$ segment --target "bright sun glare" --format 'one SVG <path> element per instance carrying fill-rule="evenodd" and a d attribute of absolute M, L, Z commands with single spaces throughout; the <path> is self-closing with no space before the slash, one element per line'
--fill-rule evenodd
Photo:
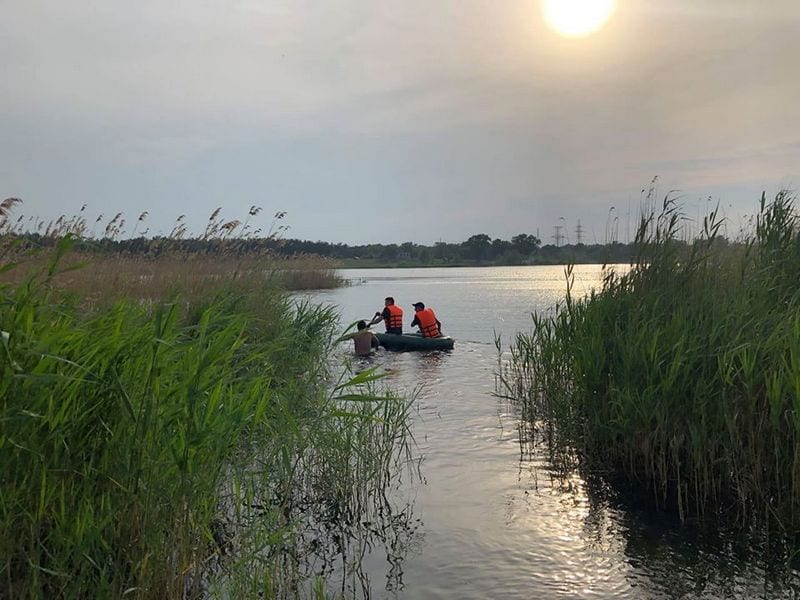
<path fill-rule="evenodd" d="M 581 37 L 586 36 L 598 30 L 610 19 L 616 8 L 616 0 L 541 0 L 542 12 L 545 20 L 549 27 L 561 35 L 568 37 Z"/>

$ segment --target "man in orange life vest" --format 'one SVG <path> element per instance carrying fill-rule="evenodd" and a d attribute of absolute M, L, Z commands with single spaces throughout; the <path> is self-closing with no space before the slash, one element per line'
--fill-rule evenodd
<path fill-rule="evenodd" d="M 395 304 L 393 297 L 385 297 L 385 306 L 382 312 L 376 312 L 369 324 L 369 326 L 383 320 L 386 328 L 386 333 L 391 334 L 402 334 L 402 324 L 403 310 Z"/>
<path fill-rule="evenodd" d="M 437 337 L 441 335 L 441 324 L 434 312 L 431 308 L 426 308 L 423 302 L 417 302 L 413 304 L 415 312 L 415 317 L 411 323 L 411 327 L 418 326 L 423 337 Z"/>

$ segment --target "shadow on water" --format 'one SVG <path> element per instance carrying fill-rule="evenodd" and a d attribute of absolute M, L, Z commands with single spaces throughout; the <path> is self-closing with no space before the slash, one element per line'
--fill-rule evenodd
<path fill-rule="evenodd" d="M 635 584 L 655 595 L 686 598 L 796 598 L 800 592 L 800 574 L 796 557 L 797 541 L 794 536 L 780 535 L 772 537 L 761 531 L 738 531 L 733 528 L 681 524 L 652 511 L 634 509 L 623 499 L 614 501 L 611 505 L 623 515 L 622 532 L 626 541 L 625 554 L 629 563 L 635 567 Z"/>
<path fill-rule="evenodd" d="M 735 525 L 718 519 L 713 523 L 681 522 L 675 514 L 654 509 L 650 498 L 608 480 L 603 475 L 560 471 L 541 458 L 548 453 L 545 442 L 529 431 L 529 427 L 520 420 L 518 424 L 520 455 L 519 474 L 532 473 L 549 480 L 541 486 L 551 488 L 574 504 L 585 503 L 583 522 L 583 537 L 600 550 L 614 537 L 623 541 L 623 556 L 630 568 L 626 576 L 632 589 L 638 590 L 636 598 L 718 598 L 763 599 L 800 597 L 800 540 L 797 535 L 761 530 L 743 530 Z"/>

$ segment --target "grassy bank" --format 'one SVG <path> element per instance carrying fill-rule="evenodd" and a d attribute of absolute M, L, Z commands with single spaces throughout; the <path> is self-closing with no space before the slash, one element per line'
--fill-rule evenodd
<path fill-rule="evenodd" d="M 532 333 L 518 335 L 510 347 L 511 358 L 502 373 L 499 393 L 518 401 L 533 428 L 548 441 L 556 464 L 566 470 L 579 465 L 591 472 L 645 491 L 658 505 L 676 509 L 682 517 L 735 516 L 746 522 L 772 522 L 795 531 L 800 524 L 800 253 L 797 213 L 792 198 L 781 192 L 772 203 L 763 199 L 755 233 L 734 249 L 716 239 L 719 222 L 713 213 L 705 219 L 705 238 L 689 247 L 675 240 L 682 220 L 676 206 L 666 199 L 661 214 L 643 219 L 637 239 L 641 252 L 627 275 L 606 274 L 601 292 L 583 300 L 569 297 L 554 317 L 535 316 Z"/>
<path fill-rule="evenodd" d="M 307 305 L 293 306 L 268 277 L 212 277 L 206 268 L 196 279 L 209 285 L 189 296 L 186 278 L 163 285 L 160 292 L 140 280 L 130 291 L 122 289 L 123 269 L 108 268 L 98 280 L 82 269 L 71 270 L 67 239 L 42 267 L 4 273 L 13 281 L 0 286 L 2 346 L 0 350 L 0 420 L 0 598 L 200 598 L 210 589 L 231 597 L 288 597 L 309 595 L 315 570 L 302 567 L 302 532 L 319 527 L 331 505 L 354 519 L 383 511 L 380 491 L 406 452 L 408 402 L 377 391 L 369 375 L 333 382 L 325 361 L 336 320 L 330 310 Z"/>
<path fill-rule="evenodd" d="M 305 256 L 282 258 L 271 254 L 238 256 L 223 252 L 211 254 L 182 252 L 168 252 L 156 257 L 139 255 L 95 253 L 71 249 L 60 258 L 58 266 L 48 284 L 71 293 L 85 306 L 108 306 L 122 299 L 145 301 L 155 301 L 179 294 L 186 300 L 199 299 L 215 293 L 222 286 L 236 288 L 245 293 L 255 293 L 267 286 L 286 290 L 327 289 L 341 286 L 344 282 L 337 274 L 332 261 L 321 257 Z M 0 283 L 19 285 L 35 273 L 49 270 L 56 249 L 38 248 L 21 248 L 7 242 L 4 256 L 0 247 L 0 257 L 5 265 L 14 265 L 10 269 L 0 273 Z"/>

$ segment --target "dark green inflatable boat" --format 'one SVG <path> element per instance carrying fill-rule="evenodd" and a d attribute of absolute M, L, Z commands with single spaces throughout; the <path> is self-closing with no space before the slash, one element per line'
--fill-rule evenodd
<path fill-rule="evenodd" d="M 432 338 L 428 337 L 423 337 L 420 333 L 399 334 L 375 333 L 380 345 L 390 350 L 406 351 L 425 350 L 448 350 L 454 348 L 454 338 L 447 336 L 441 336 Z"/>

